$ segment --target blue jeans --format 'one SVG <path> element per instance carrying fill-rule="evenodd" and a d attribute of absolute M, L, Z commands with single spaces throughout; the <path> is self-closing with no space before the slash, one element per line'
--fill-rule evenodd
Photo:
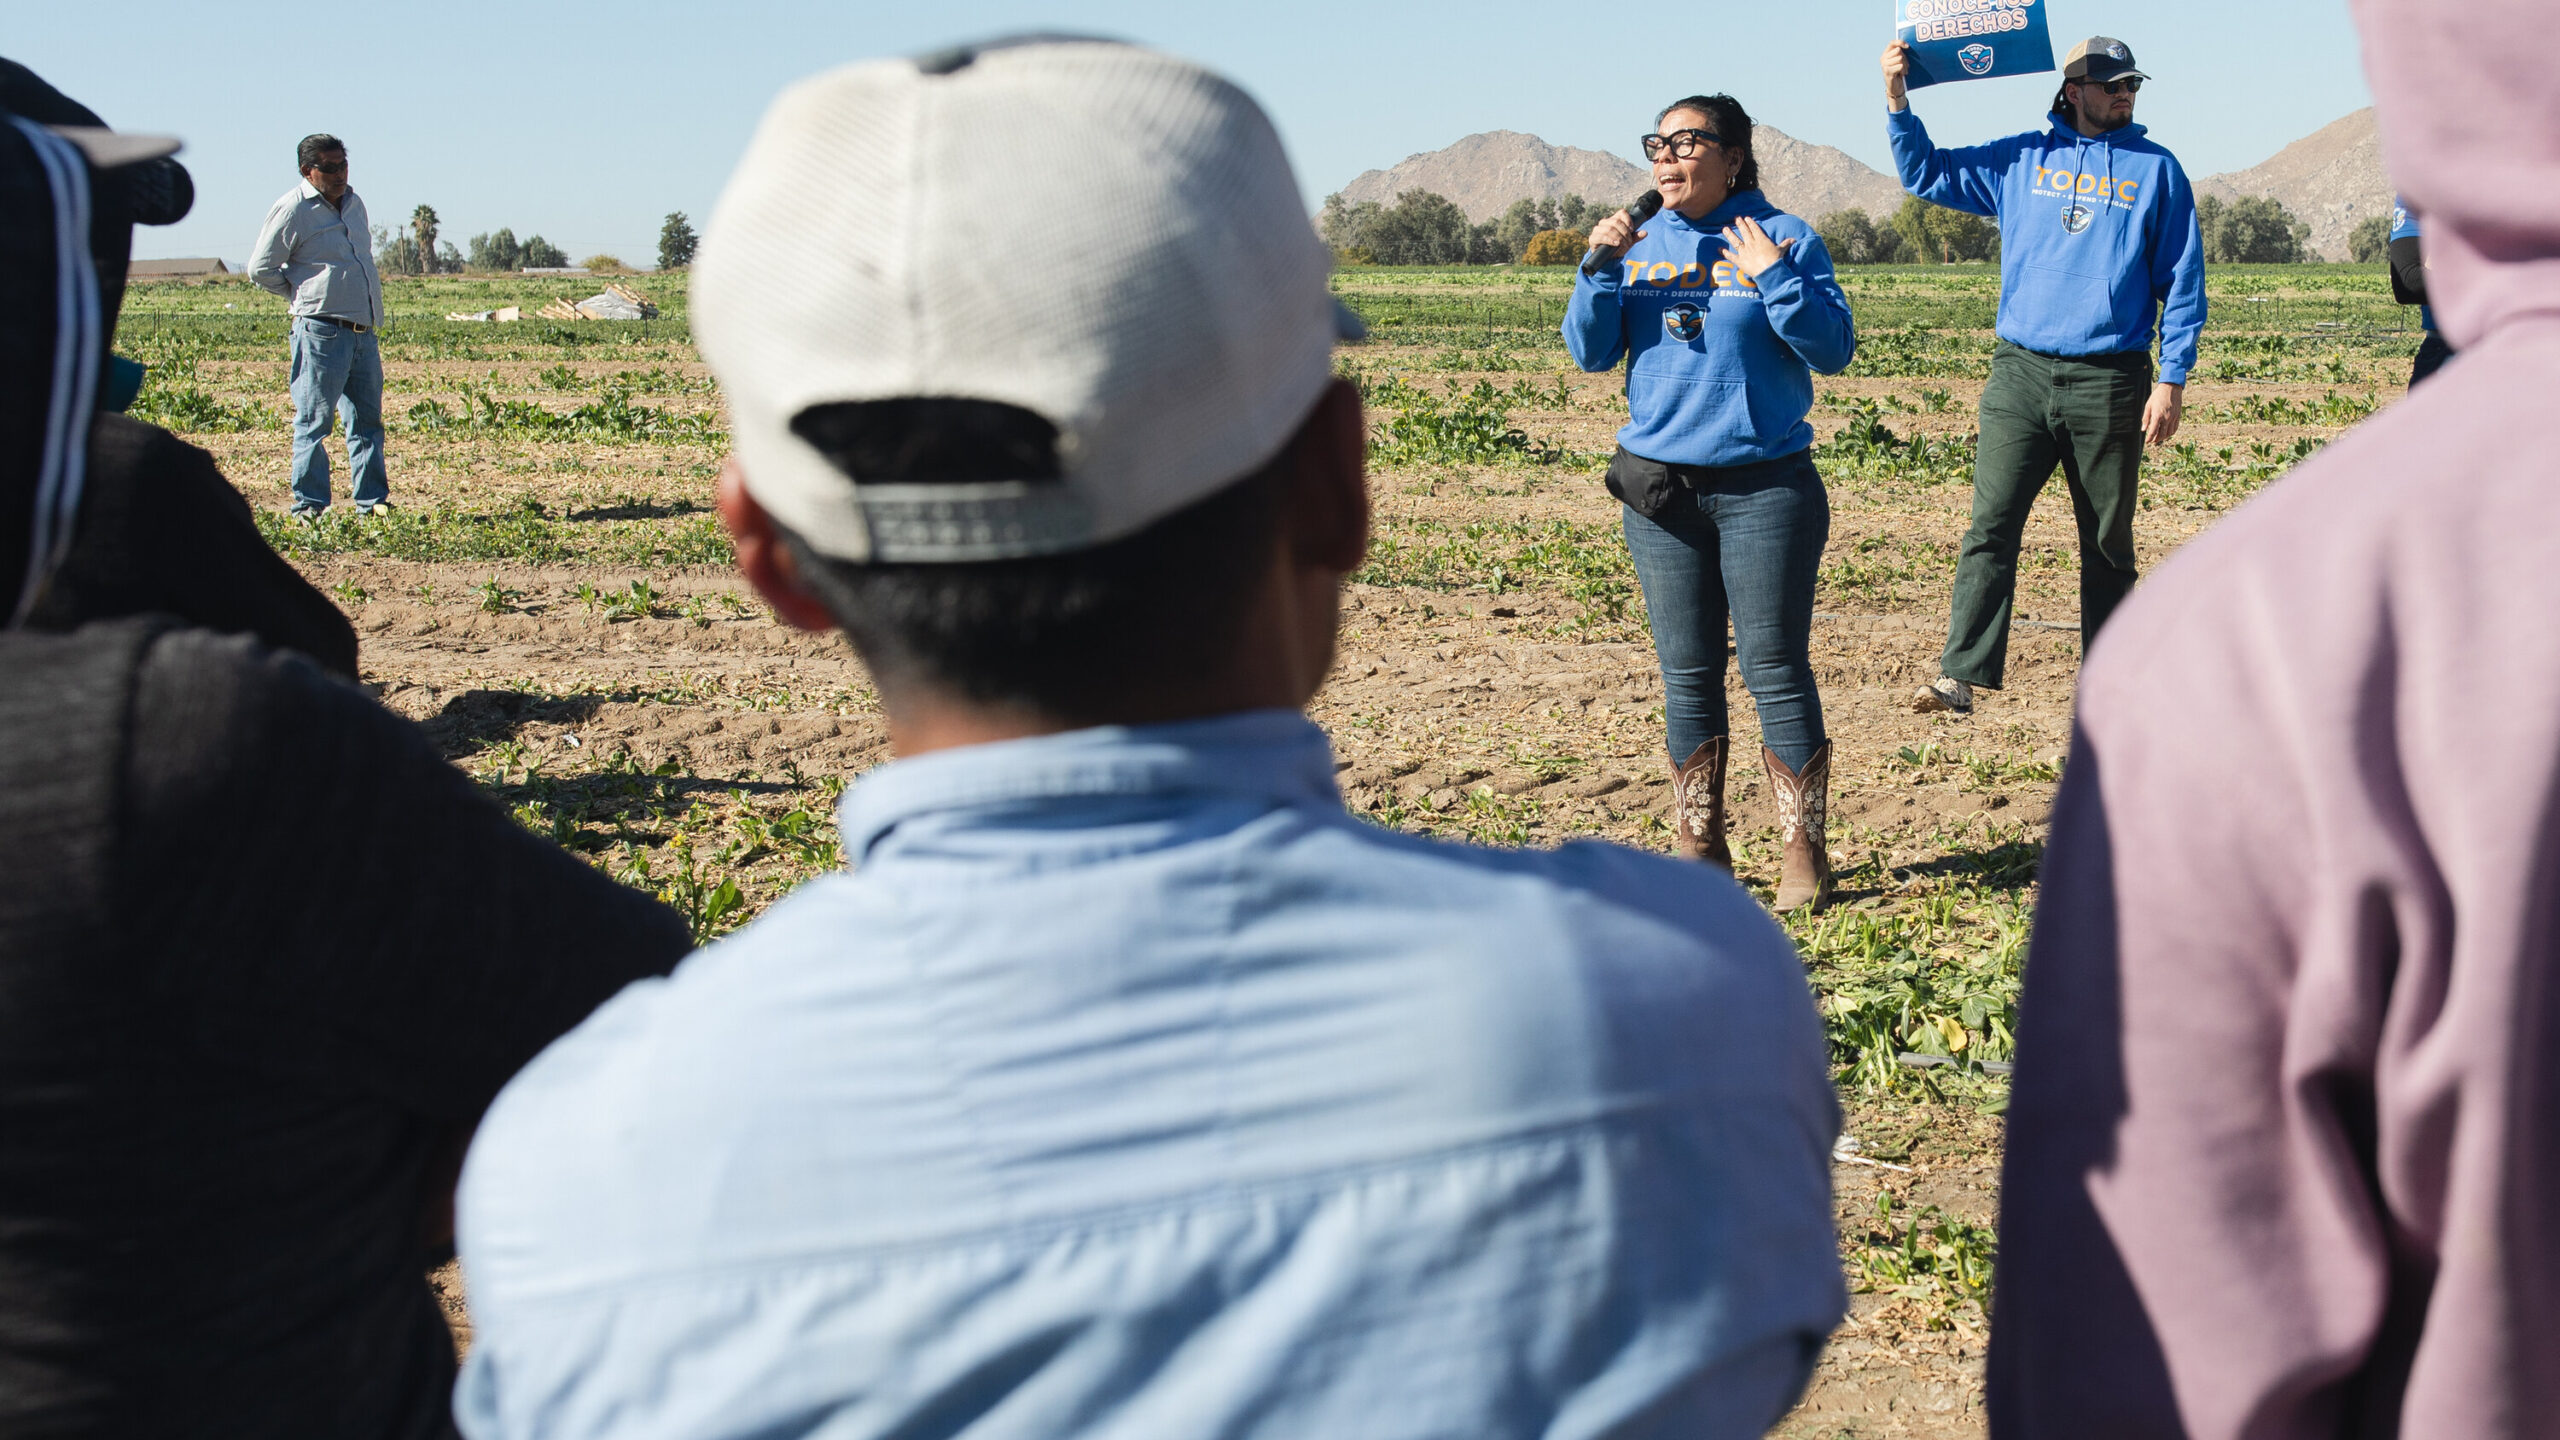
<path fill-rule="evenodd" d="M 376 334 L 353 332 L 320 320 L 297 317 L 291 325 L 291 393 L 296 410 L 293 434 L 292 486 L 297 509 L 325 510 L 331 500 L 330 463 L 324 444 L 339 413 L 344 413 L 355 504 L 362 508 L 387 499 L 389 487 L 382 449 L 384 433 L 381 411 L 383 376 Z"/>
<path fill-rule="evenodd" d="M 1827 739 L 1808 651 L 1817 577 L 1830 519 L 1825 489 L 1807 451 L 1775 460 L 1737 467 L 1675 467 L 1684 482 L 1655 517 L 1622 506 L 1625 535 L 1643 592 L 1664 684 L 1667 742 L 1673 763 L 1684 763 L 1704 742 L 1728 734 L 1724 671 L 1729 617 L 1741 674 L 1755 701 L 1764 744 L 1798 772 Z"/>

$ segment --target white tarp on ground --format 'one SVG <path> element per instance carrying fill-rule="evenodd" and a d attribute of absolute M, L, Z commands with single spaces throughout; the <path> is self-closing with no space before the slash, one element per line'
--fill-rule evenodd
<path fill-rule="evenodd" d="M 576 309 L 589 318 L 623 320 L 655 318 L 656 306 L 617 286 L 577 303 Z"/>
<path fill-rule="evenodd" d="M 573 304 L 565 299 L 556 299 L 536 312 L 545 318 L 561 320 L 590 319 L 621 320 L 645 320 L 658 316 L 658 308 L 638 292 L 619 284 L 609 284 L 604 292 Z"/>

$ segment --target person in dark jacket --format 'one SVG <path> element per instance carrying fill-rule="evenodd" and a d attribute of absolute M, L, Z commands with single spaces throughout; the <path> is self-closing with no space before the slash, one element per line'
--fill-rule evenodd
<path fill-rule="evenodd" d="M 1692 96 L 1667 106 L 1642 144 L 1665 208 L 1642 230 L 1623 212 L 1594 226 L 1594 255 L 1577 281 L 1562 328 L 1577 365 L 1598 373 L 1625 361 L 1629 414 L 1607 477 L 1640 579 L 1661 667 L 1679 844 L 1688 856 L 1731 869 L 1723 802 L 1729 740 L 1724 679 L 1728 616 L 1741 669 L 1760 715 L 1763 763 L 1782 832 L 1777 910 L 1820 904 L 1831 888 L 1825 827 L 1831 750 L 1808 652 L 1818 570 L 1830 523 L 1826 491 L 1811 458 L 1811 372 L 1839 373 L 1855 355 L 1855 326 L 1822 241 L 1805 222 L 1772 206 L 1760 189 L 1750 117 L 1731 97 Z"/>
<path fill-rule="evenodd" d="M 113 133 L 93 110 L 64 95 L 23 65 L 0 58 L 0 113 L 74 139 L 111 163 L 89 167 L 87 273 L 96 295 L 95 359 L 76 362 L 95 379 L 83 408 L 95 412 L 86 433 L 63 441 L 86 456 L 75 488 L 62 493 L 57 554 L 0 602 L 0 617 L 37 630 L 63 630 L 96 619 L 158 611 L 304 653 L 338 676 L 355 678 L 357 638 L 343 614 L 265 543 L 247 503 L 205 452 L 154 426 L 107 412 L 98 397 L 109 387 L 109 347 L 121 307 L 134 224 L 175 224 L 192 206 L 192 181 L 174 157 L 174 139 Z M 0 314 L 0 381 L 16 394 L 51 393 L 55 383 L 55 306 L 31 299 Z M 0 173 L 10 225 L 0 240 L 19 279 L 53 278 L 51 241 L 24 223 L 53 209 L 43 171 L 23 164 Z M 0 508 L 0 550 L 22 552 L 29 538 L 17 531 L 36 515 L 32 498 Z"/>
<path fill-rule="evenodd" d="M 204 593 L 161 564 L 161 539 L 102 533 L 100 523 L 157 524 L 150 504 L 98 505 L 97 461 L 139 477 L 173 453 L 148 427 L 100 427 L 94 409 L 109 316 L 91 247 L 72 242 L 105 207 L 136 146 L 124 137 L 0 113 L 0 605 L 0 973 L 0 1435 L 450 1437 L 454 1347 L 425 1272 L 447 1245 L 459 1148 L 502 1083 L 629 980 L 668 971 L 690 939 L 681 918 L 523 830 L 408 725 L 299 653 L 193 625 L 193 608 L 257 631 L 294 629 L 293 607 Z M 249 552 L 218 531 L 206 538 L 245 563 Z M 326 856 L 326 874 L 295 873 L 302 856 Z"/>

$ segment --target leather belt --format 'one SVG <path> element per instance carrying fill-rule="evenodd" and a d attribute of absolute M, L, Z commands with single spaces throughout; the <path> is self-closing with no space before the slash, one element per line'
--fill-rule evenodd
<path fill-rule="evenodd" d="M 372 327 L 330 316 L 312 315 L 303 318 L 335 326 L 356 333 L 369 333 Z"/>

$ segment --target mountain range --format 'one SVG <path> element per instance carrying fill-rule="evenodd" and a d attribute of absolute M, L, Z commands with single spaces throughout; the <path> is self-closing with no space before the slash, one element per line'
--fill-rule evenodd
<path fill-rule="evenodd" d="M 1469 135 L 1440 150 L 1413 155 L 1391 168 L 1366 171 L 1340 189 L 1345 202 L 1390 204 L 1406 189 L 1430 190 L 1451 200 L 1475 223 L 1497 218 L 1515 199 L 1579 195 L 1597 205 L 1623 204 L 1652 185 L 1649 168 L 1608 152 L 1552 145 L 1535 136 L 1508 130 Z M 1888 213 L 1900 204 L 1900 184 L 1835 148 L 1801 142 L 1766 124 L 1753 131 L 1765 191 L 1774 205 L 1808 218 L 1851 207 Z"/>
<path fill-rule="evenodd" d="M 1440 150 L 1410 156 L 1392 167 L 1365 171 L 1340 189 L 1345 201 L 1392 204 L 1398 194 L 1416 188 L 1441 193 L 1477 222 L 1493 219 L 1519 197 L 1557 198 L 1576 193 L 1597 204 L 1623 203 L 1651 185 L 1648 168 L 1607 152 L 1552 145 L 1533 135 L 1494 130 L 1467 136 Z M 2260 165 L 2197 180 L 2196 191 L 2228 200 L 2246 196 L 2274 197 L 2312 227 L 2308 245 L 2325 259 L 2346 260 L 2349 232 L 2366 216 L 2389 213 L 2393 192 L 2383 170 L 2374 113 L 2367 107 L 2294 142 Z M 1859 207 L 1880 218 L 1898 208 L 1904 195 L 1899 182 L 1836 148 L 1804 142 L 1764 123 L 1753 134 L 1764 190 L 1774 205 L 1812 221 L 1839 209 Z"/>
<path fill-rule="evenodd" d="M 2283 148 L 2275 156 L 2248 169 L 2207 177 L 2195 183 L 2198 193 L 2230 200 L 2246 196 L 2272 196 L 2312 228 L 2307 244 L 2329 260 L 2348 260 L 2348 238 L 2358 222 L 2374 215 L 2388 216 L 2393 208 L 2393 190 L 2383 166 L 2375 111 L 2369 107 L 2352 113 Z"/>

